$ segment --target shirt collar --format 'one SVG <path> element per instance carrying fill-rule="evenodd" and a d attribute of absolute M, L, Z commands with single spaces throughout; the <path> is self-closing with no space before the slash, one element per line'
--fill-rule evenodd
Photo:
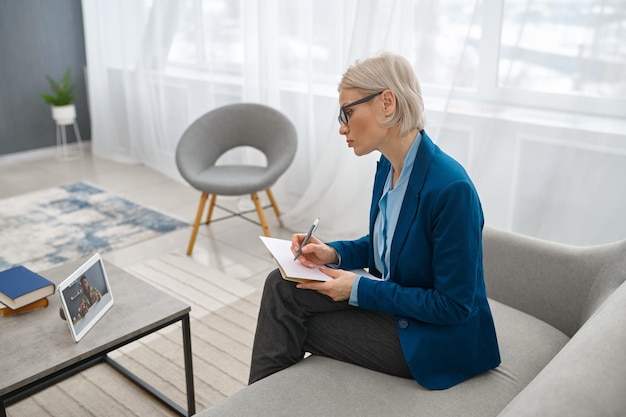
<path fill-rule="evenodd" d="M 396 188 L 404 183 L 408 183 L 414 164 L 419 146 L 422 140 L 422 136 L 421 132 L 418 132 L 405 157 L 401 174 L 396 184 Z M 387 190 L 391 188 L 391 181 L 393 174 L 393 166 L 389 173 L 385 187 Z"/>

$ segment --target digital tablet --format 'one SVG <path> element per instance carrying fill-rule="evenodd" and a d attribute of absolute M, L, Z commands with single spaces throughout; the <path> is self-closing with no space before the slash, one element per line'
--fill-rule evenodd
<path fill-rule="evenodd" d="M 114 301 L 110 286 L 100 253 L 96 253 L 58 286 L 63 312 L 71 334 L 75 342 L 79 341 L 113 305 Z"/>

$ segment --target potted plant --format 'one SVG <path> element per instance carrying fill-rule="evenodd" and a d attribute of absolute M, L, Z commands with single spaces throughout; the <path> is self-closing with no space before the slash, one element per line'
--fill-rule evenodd
<path fill-rule="evenodd" d="M 70 82 L 70 68 L 68 68 L 60 81 L 56 81 L 46 74 L 46 77 L 53 94 L 43 93 L 39 95 L 44 101 L 52 106 L 52 116 L 58 125 L 66 125 L 73 124 L 76 117 L 76 111 L 73 103 L 77 96 L 74 92 L 76 84 Z"/>

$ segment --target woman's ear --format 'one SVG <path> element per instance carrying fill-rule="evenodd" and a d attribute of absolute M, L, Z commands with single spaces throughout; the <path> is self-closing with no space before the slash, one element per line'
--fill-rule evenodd
<path fill-rule="evenodd" d="M 385 116 L 391 115 L 395 111 L 396 103 L 396 97 L 392 90 L 387 89 L 383 91 L 382 95 L 383 109 Z"/>

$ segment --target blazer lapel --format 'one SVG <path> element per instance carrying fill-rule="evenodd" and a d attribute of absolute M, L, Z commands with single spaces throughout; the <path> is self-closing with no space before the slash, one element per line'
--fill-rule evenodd
<path fill-rule="evenodd" d="M 370 211 L 369 236 L 370 236 L 369 243 L 368 265 L 371 273 L 377 272 L 374 256 L 373 242 L 375 221 L 378 215 L 379 209 L 379 201 L 382 195 L 383 190 L 391 165 L 389 161 L 382 155 L 377 163 L 377 168 L 373 187 Z"/>
<path fill-rule="evenodd" d="M 402 248 L 408 236 L 409 227 L 417 215 L 420 199 L 420 195 L 424 185 L 427 173 L 434 155 L 436 147 L 426 133 L 422 131 L 422 139 L 416 157 L 400 212 L 391 247 L 390 260 L 390 271 L 394 271 L 400 253 L 399 249 Z"/>
<path fill-rule="evenodd" d="M 389 161 L 385 157 L 381 155 L 381 157 L 377 163 L 377 168 L 374 182 L 370 212 L 370 225 L 369 223 L 370 236 L 373 236 L 373 227 L 378 214 L 379 208 L 378 204 L 383 192 L 384 185 L 386 181 L 391 165 Z"/>

